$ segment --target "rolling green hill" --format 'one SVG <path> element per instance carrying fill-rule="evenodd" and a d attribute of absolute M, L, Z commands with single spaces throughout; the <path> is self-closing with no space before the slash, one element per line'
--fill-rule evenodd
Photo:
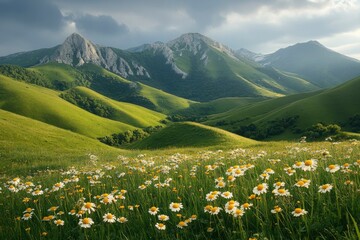
<path fill-rule="evenodd" d="M 160 125 L 160 121 L 165 119 L 166 117 L 165 115 L 134 104 L 116 101 L 102 95 L 88 88 L 84 87 L 76 87 L 67 91 L 73 95 L 80 96 L 84 99 L 90 99 L 98 102 L 103 106 L 104 106 L 108 109 L 110 113 L 105 117 L 137 127 L 144 128 L 144 127 Z"/>
<path fill-rule="evenodd" d="M 360 109 L 358 104 L 360 101 L 360 95 L 357 93 L 360 88 L 360 76 L 339 86 L 331 89 L 310 93 L 293 95 L 275 99 L 268 100 L 248 106 L 233 109 L 225 113 L 214 115 L 205 123 L 212 125 L 220 126 L 225 129 L 235 131 L 241 126 L 245 126 L 251 123 L 261 126 L 267 125 L 270 121 L 274 121 L 291 117 L 298 116 L 295 127 L 301 129 L 305 129 L 316 123 L 321 122 L 327 124 L 338 124 L 343 125 L 350 117 L 360 113 Z"/>
<path fill-rule="evenodd" d="M 86 64 L 79 68 L 90 80 L 90 88 L 99 93 L 106 96 L 119 101 L 123 101 L 132 103 L 143 106 L 147 108 L 161 112 L 166 114 L 171 112 L 189 107 L 194 101 L 192 101 L 182 98 L 176 96 L 138 82 L 132 82 L 93 64 Z"/>
<path fill-rule="evenodd" d="M 98 141 L 79 134 L 74 133 L 70 131 L 58 128 L 48 124 L 6 111 L 0 109 L 0 153 L 1 159 L 0 170 L 2 173 L 5 167 L 7 173 L 18 172 L 32 170 L 40 170 L 48 168 L 59 168 L 63 167 L 65 161 L 69 165 L 85 165 L 89 164 L 89 159 L 88 154 L 93 153 L 117 156 L 122 150 L 116 149 L 103 144 Z"/>
<path fill-rule="evenodd" d="M 68 89 L 68 88 L 80 85 L 84 85 L 86 86 L 90 84 L 85 78 L 84 74 L 79 71 L 75 68 L 69 65 L 58 63 L 51 62 L 43 65 L 40 65 L 33 67 L 27 69 L 31 70 L 41 73 L 47 80 L 51 82 L 55 89 L 62 90 Z"/>
<path fill-rule="evenodd" d="M 206 116 L 226 112 L 232 109 L 241 107 L 252 104 L 257 102 L 266 100 L 266 98 L 261 98 L 241 97 L 230 97 L 226 98 L 222 98 L 207 102 L 196 103 L 192 103 L 189 108 L 188 108 L 174 112 L 174 114 L 178 114 L 183 116 L 196 117 Z"/>
<path fill-rule="evenodd" d="M 236 146 L 243 146 L 252 144 L 256 143 L 256 141 L 242 137 L 232 133 L 216 128 L 203 125 L 198 123 L 188 122 L 183 122 L 181 123 L 176 123 L 172 124 L 165 128 L 136 143 L 132 144 L 129 148 L 142 149 L 159 149 L 163 148 L 186 147 L 192 147 L 227 146 L 231 145 Z"/>
<path fill-rule="evenodd" d="M 12 112 L 31 118 L 62 128 L 67 129 L 94 138 L 108 135 L 117 132 L 119 132 L 134 128 L 134 127 L 123 123 L 99 117 L 73 105 L 59 97 L 59 93 L 55 91 L 45 88 L 13 80 L 13 79 L 0 75 L 0 108 Z"/>

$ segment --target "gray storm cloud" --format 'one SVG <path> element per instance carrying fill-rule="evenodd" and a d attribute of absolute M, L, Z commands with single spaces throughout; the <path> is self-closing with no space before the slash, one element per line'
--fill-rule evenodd
<path fill-rule="evenodd" d="M 293 0 L 230 0 L 226 1 L 210 0 L 186 0 L 182 1 L 146 0 L 40 0 L 0 0 L 0 31 L 4 34 L 0 35 L 0 56 L 14 52 L 35 49 L 42 46 L 46 47 L 61 43 L 67 35 L 74 31 L 82 34 L 94 42 L 124 49 L 146 43 L 158 41 L 168 41 L 186 32 L 199 32 L 228 45 L 232 48 L 237 49 L 244 47 L 257 52 L 268 52 L 275 51 L 278 46 L 284 47 L 297 42 L 312 40 L 321 40 L 340 50 L 342 45 L 352 46 L 348 39 L 341 40 L 340 36 L 345 33 L 356 41 L 360 40 L 358 34 L 360 18 L 360 0 L 309 0 L 305 1 Z M 360 49 L 352 48 L 346 48 L 349 53 L 360 54 Z"/>

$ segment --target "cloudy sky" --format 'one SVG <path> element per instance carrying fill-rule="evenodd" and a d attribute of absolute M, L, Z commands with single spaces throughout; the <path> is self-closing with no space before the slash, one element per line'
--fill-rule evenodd
<path fill-rule="evenodd" d="M 22 51 L 32 50 L 45 47 L 51 47 L 61 43 L 71 33 L 76 32 L 100 45 L 111 46 L 124 49 L 158 41 L 166 42 L 188 32 L 198 32 L 205 35 L 234 49 L 245 48 L 258 53 L 269 53 L 296 43 L 317 40 L 331 49 L 355 58 L 360 59 L 360 0 L 0 0 L 0 56 Z"/>

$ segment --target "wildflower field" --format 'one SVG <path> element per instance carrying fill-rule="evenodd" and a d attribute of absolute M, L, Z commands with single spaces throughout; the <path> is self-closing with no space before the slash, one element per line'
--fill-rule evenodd
<path fill-rule="evenodd" d="M 0 239 L 359 239 L 360 207 L 360 143 L 355 141 L 336 143 L 276 143 L 270 142 L 247 148 L 205 149 L 180 149 L 156 151 L 130 152 L 111 159 L 93 154 L 84 162 L 74 162 L 74 166 L 65 166 L 61 169 L 50 169 L 25 173 L 5 173 L 0 180 Z"/>

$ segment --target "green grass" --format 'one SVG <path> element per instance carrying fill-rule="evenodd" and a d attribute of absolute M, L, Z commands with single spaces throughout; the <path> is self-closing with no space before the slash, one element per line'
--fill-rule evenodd
<path fill-rule="evenodd" d="M 230 97 L 226 98 L 222 98 L 214 100 L 209 102 L 195 103 L 191 104 L 190 107 L 186 108 L 186 109 L 175 112 L 173 113 L 188 116 L 205 116 L 215 114 L 223 113 L 235 108 L 239 108 L 240 107 L 245 106 L 261 101 L 265 100 L 265 98 L 238 97 Z"/>
<path fill-rule="evenodd" d="M 0 108 L 9 111 L 44 122 L 62 128 L 66 129 L 94 138 L 104 136 L 134 128 L 134 127 L 123 123 L 99 117 L 73 105 L 59 97 L 59 93 L 49 89 L 16 81 L 7 77 L 0 75 Z"/>
<path fill-rule="evenodd" d="M 218 145 L 222 150 L 203 148 L 178 149 L 135 152 L 122 152 L 118 160 L 102 158 L 96 161 L 97 166 L 89 164 L 85 167 L 73 166 L 68 157 L 60 167 L 50 165 L 49 169 L 30 173 L 26 171 L 7 174 L 0 179 L 2 189 L 0 195 L 0 239 L 42 239 L 46 234 L 46 239 L 182 239 L 288 239 L 292 240 L 303 239 L 357 239 L 359 235 L 360 209 L 358 202 L 358 190 L 360 186 L 360 179 L 358 174 L 360 151 L 358 143 L 346 142 L 336 144 L 328 143 L 309 143 L 269 142 L 235 149 Z M 310 171 L 296 169 L 294 175 L 288 175 L 284 169 L 300 161 L 303 165 L 310 159 L 318 164 Z M 230 200 L 236 201 L 238 210 L 245 206 L 242 210 L 243 215 L 238 217 L 225 211 Z M 125 217 L 128 221 L 124 223 L 117 222 L 107 223 L 103 221 L 103 216 L 108 213 L 113 214 L 116 218 Z M 291 196 L 276 196 L 273 192 L 278 181 L 285 185 L 280 188 L 288 190 Z M 71 215 L 71 211 L 79 212 L 86 202 L 94 203 L 95 207 L 81 216 Z M 78 222 L 85 218 L 91 218 L 95 223 L 89 228 L 82 228 Z M 325 169 L 333 164 L 344 166 L 351 164 L 332 174 Z M 308 188 L 294 186 L 303 178 L 310 180 Z M 292 212 L 297 208 L 305 209 L 308 213 L 296 218 Z M 183 207 L 176 213 L 169 208 L 171 203 L 181 203 Z M 255 195 L 254 190 L 267 183 L 269 188 L 261 194 Z M 325 184 L 331 184 L 332 188 L 329 192 L 319 193 L 319 187 Z M 64 220 L 64 226 L 56 226 L 53 220 L 46 220 L 51 216 L 56 216 L 56 220 Z M 162 222 L 158 219 L 159 214 L 166 214 L 170 220 Z M 156 229 L 156 223 L 163 223 L 166 227 L 165 231 Z M 220 213 L 211 214 L 205 210 L 215 209 L 221 207 Z M 153 207 L 159 208 L 158 214 L 152 215 L 148 211 Z M 268 180 L 260 179 L 264 172 L 270 172 Z M 233 196 L 228 199 L 220 196 L 229 191 Z M 115 197 L 116 201 L 106 204 L 106 198 Z M 176 226 L 182 221 L 188 223 L 181 229 Z M 42 195 L 33 195 L 36 189 L 44 191 Z M 214 202 L 206 199 L 211 195 L 216 195 Z M 25 220 L 27 210 L 31 213 L 31 219 Z M 282 211 L 276 213 L 270 212 L 276 207 Z M 235 181 L 228 181 L 230 174 Z M 234 177 L 234 175 L 241 172 L 245 174 Z M 50 164 L 53 159 L 46 159 Z M 20 190 L 12 193 L 11 189 Z"/>
<path fill-rule="evenodd" d="M 106 79 L 102 79 L 95 87 L 91 83 L 90 88 L 104 95 L 117 100 L 124 101 L 128 101 L 129 97 L 141 97 L 145 99 L 153 106 L 155 110 L 166 114 L 174 111 L 186 108 L 195 101 L 193 101 L 170 94 L 163 91 L 146 85 L 141 83 L 135 83 L 125 79 L 100 67 L 93 65 L 89 64 L 81 67 L 80 70 L 86 73 L 98 74 Z M 129 89 L 124 92 L 122 97 L 119 93 L 114 92 L 114 87 L 117 83 Z M 111 81 L 105 78 L 111 78 L 114 81 Z"/>
<path fill-rule="evenodd" d="M 144 128 L 144 127 L 160 125 L 160 121 L 165 119 L 166 117 L 165 115 L 134 104 L 116 101 L 100 94 L 88 88 L 84 87 L 77 87 L 72 90 L 81 95 L 98 101 L 105 106 L 113 109 L 112 114 L 108 118 L 131 125 L 137 127 Z"/>
<path fill-rule="evenodd" d="M 158 89 L 142 84 L 141 85 L 140 95 L 148 99 L 156 106 L 157 110 L 166 114 L 182 109 L 184 109 L 190 106 L 190 104 L 196 102 L 184 98 L 178 97 L 174 95 L 170 94 Z"/>
<path fill-rule="evenodd" d="M 0 171 L 9 174 L 14 174 L 41 170 L 59 168 L 73 165 L 76 166 L 82 166 L 88 164 L 88 154 L 95 152 L 100 156 L 104 155 L 116 157 L 120 153 L 125 152 L 118 149 L 112 148 L 106 145 L 102 144 L 98 141 L 79 134 L 74 133 L 70 131 L 58 128 L 51 125 L 6 111 L 0 109 Z"/>
<path fill-rule="evenodd" d="M 77 79 L 82 77 L 80 72 L 75 68 L 69 65 L 58 63 L 48 63 L 46 64 L 37 66 L 30 68 L 28 68 L 42 73 L 45 77 L 51 81 L 73 82 Z"/>
<path fill-rule="evenodd" d="M 144 139 L 129 146 L 129 148 L 150 149 L 154 149 L 184 147 L 205 147 L 221 145 L 228 146 L 230 145 L 235 146 L 246 146 L 257 142 L 231 133 L 220 129 L 207 126 L 198 123 L 188 122 L 183 122 L 181 123 L 175 123 L 168 126 Z"/>
<path fill-rule="evenodd" d="M 314 124 L 320 122 L 328 124 L 335 123 L 337 124 L 345 122 L 350 117 L 360 112 L 357 102 L 360 102 L 360 95 L 356 92 L 360 87 L 360 78 L 356 78 L 332 89 L 325 90 L 317 92 L 293 95 L 275 99 L 268 100 L 248 106 L 233 109 L 227 112 L 212 116 L 207 123 L 211 125 L 219 121 L 234 122 L 223 127 L 227 129 L 235 129 L 240 126 L 252 123 L 260 125 L 272 120 L 299 115 L 296 126 L 302 129 L 309 127 Z"/>

